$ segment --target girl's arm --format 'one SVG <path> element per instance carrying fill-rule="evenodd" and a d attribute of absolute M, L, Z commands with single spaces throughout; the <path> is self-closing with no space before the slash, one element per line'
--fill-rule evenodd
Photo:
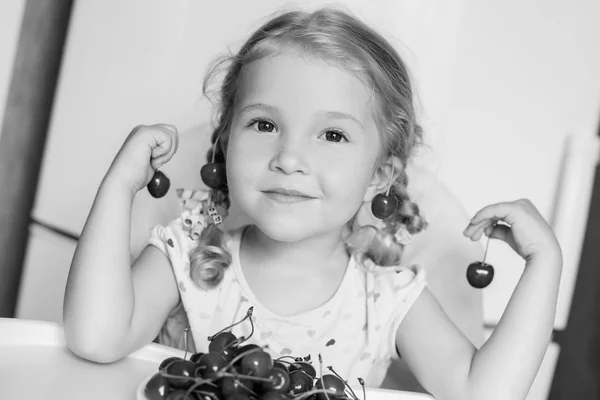
<path fill-rule="evenodd" d="M 130 263 L 130 238 L 131 208 L 135 194 L 151 179 L 154 169 L 170 159 L 176 150 L 177 142 L 176 132 L 173 127 L 159 126 L 136 128 L 129 136 L 110 168 L 100 187 L 76 248 L 67 282 L 63 312 L 64 327 L 67 344 L 74 353 L 97 362 L 111 362 L 122 358 L 155 338 L 168 315 L 178 302 L 178 291 L 167 257 L 151 246 L 145 249 L 132 267 Z"/>
<path fill-rule="evenodd" d="M 396 340 L 400 352 L 424 387 L 440 400 L 449 399 L 525 399 L 538 370 L 550 340 L 553 327 L 562 262 L 561 251 L 551 230 L 530 202 L 521 200 L 511 203 L 502 203 L 484 208 L 472 220 L 464 234 L 475 240 L 479 239 L 484 231 L 494 237 L 505 241 L 526 260 L 526 268 L 498 325 L 491 336 L 478 351 L 451 321 L 429 291 L 425 290 L 408 313 L 398 329 Z M 512 226 L 491 226 L 498 220 L 503 220 Z"/>

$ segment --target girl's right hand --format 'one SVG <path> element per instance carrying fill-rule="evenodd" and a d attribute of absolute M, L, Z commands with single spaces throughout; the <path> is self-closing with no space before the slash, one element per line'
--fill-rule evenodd
<path fill-rule="evenodd" d="M 177 130 L 174 126 L 165 124 L 156 124 L 148 126 L 140 125 L 134 128 L 128 136 L 117 154 L 110 167 L 107 175 L 125 185 L 135 193 L 145 187 L 151 180 L 156 170 L 169 161 L 177 151 L 178 143 L 178 135 Z"/>

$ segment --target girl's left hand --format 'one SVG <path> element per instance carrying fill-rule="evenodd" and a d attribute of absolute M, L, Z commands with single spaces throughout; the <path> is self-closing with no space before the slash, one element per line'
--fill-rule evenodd
<path fill-rule="evenodd" d="M 515 201 L 498 203 L 486 206 L 476 213 L 463 233 L 467 237 L 475 241 L 479 240 L 484 233 L 489 237 L 499 239 L 509 244 L 511 248 L 527 261 L 544 253 L 552 255 L 561 255 L 559 243 L 550 226 L 529 199 L 521 199 Z M 506 224 L 497 224 L 498 220 Z"/>

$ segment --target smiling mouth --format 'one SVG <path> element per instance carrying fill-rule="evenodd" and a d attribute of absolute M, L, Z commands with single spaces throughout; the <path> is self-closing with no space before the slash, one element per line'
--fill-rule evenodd
<path fill-rule="evenodd" d="M 270 199 L 280 203 L 293 203 L 314 200 L 315 198 L 306 195 L 300 192 L 294 190 L 276 189 L 277 190 L 263 191 L 263 193 Z"/>

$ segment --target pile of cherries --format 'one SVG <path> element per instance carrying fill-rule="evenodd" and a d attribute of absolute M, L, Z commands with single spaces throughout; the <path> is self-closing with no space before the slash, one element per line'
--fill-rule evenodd
<path fill-rule="evenodd" d="M 263 348 L 254 344 L 244 344 L 252 335 L 254 328 L 251 316 L 253 308 L 251 307 L 243 319 L 211 336 L 207 353 L 194 353 L 187 359 L 187 351 L 183 358 L 177 357 L 166 358 L 160 365 L 158 372 L 152 376 L 145 386 L 144 393 L 148 400 L 312 400 L 365 400 L 364 381 L 359 378 L 359 382 L 363 388 L 363 399 L 359 399 L 351 388 L 331 366 L 327 367 L 328 373 L 323 374 L 323 361 L 319 354 L 319 375 L 309 356 L 305 357 L 283 356 L 274 360 Z M 229 329 L 247 319 L 252 323 L 252 333 L 246 338 L 237 338 Z M 183 338 L 187 345 L 187 335 Z"/>

